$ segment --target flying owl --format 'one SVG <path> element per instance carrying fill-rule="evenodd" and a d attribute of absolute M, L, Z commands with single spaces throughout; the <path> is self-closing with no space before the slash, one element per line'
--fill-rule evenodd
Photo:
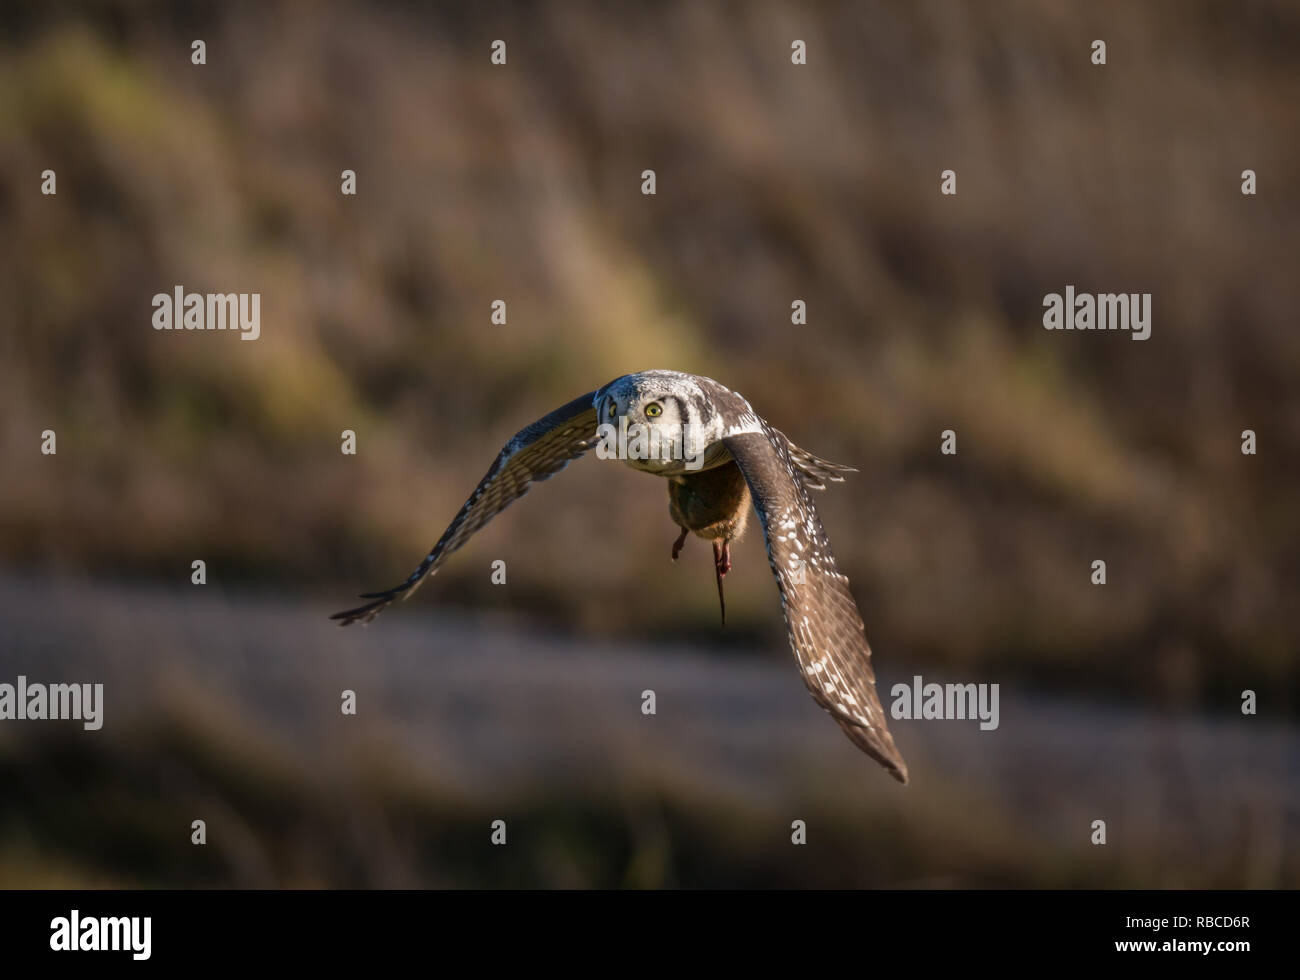
<path fill-rule="evenodd" d="M 712 379 L 673 371 L 648 371 L 622 376 L 542 417 L 511 439 L 419 567 L 400 586 L 363 596 L 367 604 L 333 615 L 342 625 L 369 621 L 396 599 L 406 597 L 487 522 L 527 492 L 533 483 L 550 477 L 590 450 L 667 480 L 670 515 L 681 531 L 671 549 L 675 561 L 689 532 L 711 542 L 724 624 L 723 579 L 731 568 L 729 545 L 745 530 L 751 500 L 763 529 L 768 559 L 778 587 L 790 643 L 812 698 L 835 719 L 855 745 L 882 765 L 898 782 L 907 783 L 909 770 L 895 746 L 878 695 L 863 623 L 845 576 L 839 572 L 810 494 L 856 470 L 824 460 L 797 446 L 757 414 L 745 398 Z"/>

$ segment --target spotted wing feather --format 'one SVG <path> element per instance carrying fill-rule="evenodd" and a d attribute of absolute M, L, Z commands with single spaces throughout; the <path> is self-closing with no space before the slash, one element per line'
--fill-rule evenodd
<path fill-rule="evenodd" d="M 526 427 L 507 443 L 452 522 L 418 567 L 402 584 L 385 591 L 360 596 L 371 601 L 362 606 L 332 615 L 342 625 L 370 621 L 396 599 L 409 596 L 425 577 L 434 573 L 444 560 L 494 517 L 527 492 L 533 484 L 554 475 L 597 443 L 597 417 L 592 392 L 578 398 Z"/>
<path fill-rule="evenodd" d="M 816 702 L 833 716 L 851 740 L 901 782 L 907 783 L 908 770 L 892 739 L 876 690 L 870 652 L 860 614 L 848 586 L 848 579 L 838 571 L 827 538 L 787 439 L 763 422 L 760 431 L 731 435 L 723 440 L 745 477 L 764 530 L 769 562 L 778 585 L 790 643 L 806 683 Z"/>
<path fill-rule="evenodd" d="M 799 472 L 802 480 L 809 489 L 825 490 L 827 482 L 844 483 L 845 474 L 858 472 L 855 468 L 828 461 L 796 445 L 781 431 L 769 426 L 770 431 L 784 441 L 795 469 Z"/>

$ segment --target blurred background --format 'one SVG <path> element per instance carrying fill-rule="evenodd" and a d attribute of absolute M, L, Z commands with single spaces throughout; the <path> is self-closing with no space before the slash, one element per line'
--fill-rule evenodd
<path fill-rule="evenodd" d="M 1300 579 L 1297 227 L 1300 216 L 1300 8 L 1277 2 L 558 4 L 12 2 L 0 18 L 0 681 L 103 682 L 104 730 L 50 721 L 0 724 L 0 886 L 1272 887 L 1300 885 L 1300 690 L 1295 605 Z M 1000 683 L 1001 728 L 942 721 L 893 723 L 914 781 L 896 786 L 810 700 L 791 657 L 758 533 L 736 547 L 726 630 L 719 627 L 708 545 L 693 538 L 676 566 L 663 484 L 593 457 L 579 461 L 496 520 L 411 599 L 361 631 L 327 621 L 357 594 L 400 582 L 434 542 L 506 439 L 536 417 L 617 375 L 653 367 L 709 375 L 739 391 L 798 444 L 862 471 L 817 500 L 862 610 L 881 681 Z M 151 296 L 179 284 L 194 292 L 261 292 L 261 339 L 152 330 Z M 1065 288 L 1152 294 L 1152 339 L 1042 329 L 1042 298 Z M 507 820 L 508 846 L 487 845 L 493 819 Z M 359 715 L 340 715 L 342 689 L 357 691 Z M 191 820 L 207 820 L 208 845 L 190 845 Z M 1242 170 L 1257 171 L 1259 195 L 1240 194 Z M 790 845 L 793 819 L 808 822 L 808 845 Z M 41 430 L 57 431 L 57 456 L 40 454 Z M 940 456 L 940 431 L 952 428 L 959 454 Z M 940 196 L 942 170 L 956 171 L 958 195 Z M 357 432 L 357 456 L 340 454 L 341 430 Z M 190 584 L 192 560 L 207 561 L 208 585 Z M 340 194 L 342 170 L 356 170 L 357 196 Z M 57 171 L 57 196 L 39 193 L 44 169 Z M 1107 41 L 1107 65 L 1090 64 L 1092 40 Z M 791 65 L 792 40 L 807 42 L 808 65 Z M 1258 455 L 1240 453 L 1244 428 L 1258 433 Z M 640 714 L 644 689 L 657 691 L 658 715 Z M 1259 715 L 1241 716 L 1245 689 L 1258 693 Z M 1089 843 L 1095 819 L 1107 820 L 1107 846 Z M 641 195 L 642 170 L 657 171 L 657 195 Z M 1108 585 L 1089 582 L 1096 558 L 1107 560 Z M 190 64 L 192 40 L 206 41 L 207 65 Z M 507 42 L 507 65 L 489 63 L 493 40 Z M 508 303 L 508 324 L 489 322 L 495 299 Z M 807 325 L 791 325 L 793 300 L 807 302 Z"/>

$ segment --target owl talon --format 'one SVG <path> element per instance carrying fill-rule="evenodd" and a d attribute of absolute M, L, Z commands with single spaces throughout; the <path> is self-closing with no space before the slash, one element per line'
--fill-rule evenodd
<path fill-rule="evenodd" d="M 676 561 L 688 535 L 688 529 L 682 528 L 681 532 L 672 547 L 672 552 L 671 556 L 673 561 Z"/>

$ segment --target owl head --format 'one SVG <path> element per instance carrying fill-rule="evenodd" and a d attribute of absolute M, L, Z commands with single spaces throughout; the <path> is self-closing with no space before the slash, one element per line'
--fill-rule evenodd
<path fill-rule="evenodd" d="M 719 439 L 720 433 L 712 433 L 704 418 L 712 413 L 698 384 L 689 375 L 668 371 L 648 371 L 621 377 L 597 392 L 594 402 L 599 422 L 597 454 L 604 458 L 618 458 L 636 469 L 668 475 L 699 470 L 704 466 L 708 447 Z"/>

